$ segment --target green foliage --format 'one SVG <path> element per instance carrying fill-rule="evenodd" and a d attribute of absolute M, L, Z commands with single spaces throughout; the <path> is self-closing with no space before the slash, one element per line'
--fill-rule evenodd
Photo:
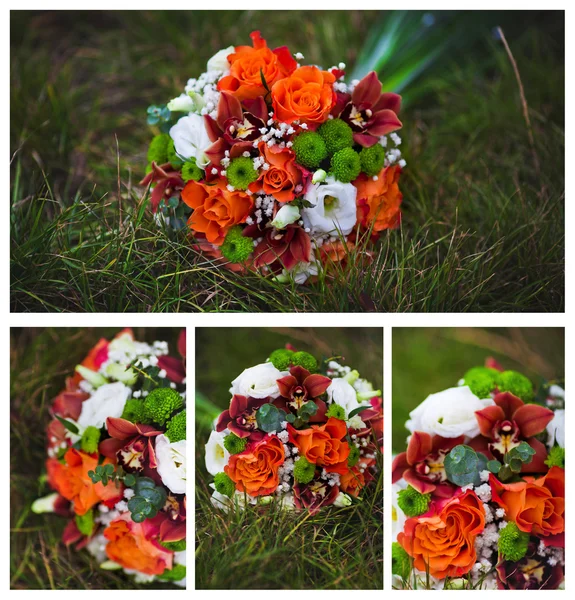
<path fill-rule="evenodd" d="M 368 148 L 364 148 L 359 152 L 361 167 L 361 171 L 369 177 L 377 176 L 380 172 L 384 165 L 385 159 L 385 151 L 381 144 L 377 143 Z"/>
<path fill-rule="evenodd" d="M 129 421 L 133 423 L 147 424 L 148 420 L 144 415 L 144 401 L 136 398 L 129 398 L 126 402 L 121 418 Z"/>
<path fill-rule="evenodd" d="M 151 141 L 148 149 L 147 156 L 148 163 L 155 162 L 159 165 L 165 164 L 168 160 L 168 146 L 169 148 L 171 137 L 167 134 L 158 134 Z"/>
<path fill-rule="evenodd" d="M 131 513 L 131 517 L 134 522 L 140 523 L 149 518 L 153 518 L 157 515 L 158 511 L 162 509 L 167 499 L 167 495 L 163 486 L 156 486 L 155 482 L 150 478 L 146 477 L 137 477 L 135 483 L 134 490 L 135 494 L 128 502 L 128 508 Z"/>
<path fill-rule="evenodd" d="M 231 478 L 225 473 L 221 472 L 222 473 L 217 473 L 214 477 L 214 484 L 217 491 L 222 494 L 231 498 L 235 492 L 235 485 Z"/>
<path fill-rule="evenodd" d="M 399 576 L 404 580 L 408 580 L 411 570 L 411 561 L 408 554 L 398 542 L 392 542 L 392 574 Z"/>
<path fill-rule="evenodd" d="M 182 167 L 181 175 L 184 182 L 192 181 L 199 181 L 203 176 L 203 171 L 198 167 L 194 158 L 186 160 Z"/>
<path fill-rule="evenodd" d="M 249 184 L 257 180 L 258 176 L 258 173 L 254 166 L 252 158 L 242 156 L 232 160 L 226 170 L 226 176 L 229 182 L 235 189 L 244 190 L 248 188 Z"/>
<path fill-rule="evenodd" d="M 413 517 L 418 516 L 427 512 L 431 499 L 431 494 L 422 494 L 416 490 L 411 486 L 409 484 L 407 488 L 399 491 L 397 502 L 402 511 L 409 517 Z"/>
<path fill-rule="evenodd" d="M 331 119 L 322 124 L 318 130 L 319 135 L 323 138 L 327 152 L 327 154 L 332 155 L 343 149 L 353 147 L 353 132 L 350 126 L 341 119 Z"/>
<path fill-rule="evenodd" d="M 176 390 L 166 387 L 162 387 L 152 390 L 144 400 L 144 416 L 152 422 L 162 426 L 170 419 L 173 414 L 183 408 L 184 404 L 181 396 Z"/>
<path fill-rule="evenodd" d="M 75 515 L 75 522 L 78 529 L 82 535 L 90 537 L 94 529 L 95 522 L 94 521 L 94 513 L 93 509 L 89 509 L 84 515 Z"/>
<path fill-rule="evenodd" d="M 288 371 L 292 363 L 292 358 L 294 354 L 293 350 L 283 349 L 277 349 L 272 352 L 269 357 L 270 362 L 274 365 L 275 368 L 281 371 Z"/>
<path fill-rule="evenodd" d="M 175 147 L 174 140 L 170 138 L 167 147 L 167 154 L 168 160 L 173 168 L 177 169 L 181 168 L 184 162 L 182 158 L 177 154 Z"/>
<path fill-rule="evenodd" d="M 358 447 L 354 444 L 353 443 L 349 443 L 350 451 L 348 458 L 348 467 L 352 468 L 353 467 L 359 462 L 360 455 L 360 451 Z"/>
<path fill-rule="evenodd" d="M 234 226 L 228 230 L 224 242 L 220 248 L 223 256 L 231 262 L 236 263 L 242 263 L 248 258 L 253 251 L 254 247 L 252 238 L 243 236 L 242 233 L 243 229 L 239 226 Z"/>
<path fill-rule="evenodd" d="M 314 356 L 309 353 L 301 351 L 298 351 L 293 354 L 291 358 L 293 365 L 297 365 L 302 367 L 312 373 L 316 372 L 318 369 L 318 362 Z"/>
<path fill-rule="evenodd" d="M 258 428 L 267 433 L 281 431 L 281 423 L 286 420 L 286 414 L 284 410 L 279 409 L 274 405 L 270 403 L 266 403 L 259 408 L 256 413 Z"/>
<path fill-rule="evenodd" d="M 554 466 L 565 468 L 565 448 L 556 445 L 551 448 L 545 461 L 545 464 L 550 468 Z"/>
<path fill-rule="evenodd" d="M 485 367 L 473 367 L 466 372 L 463 378 L 464 384 L 468 386 L 475 395 L 480 398 L 488 398 L 496 386 L 496 380 L 499 373 L 496 369 Z"/>
<path fill-rule="evenodd" d="M 186 539 L 183 539 L 178 541 L 172 542 L 166 542 L 160 541 L 160 544 L 167 549 L 175 552 L 179 552 L 185 550 L 186 548 Z"/>
<path fill-rule="evenodd" d="M 105 465 L 100 465 L 96 466 L 95 470 L 89 470 L 88 475 L 93 483 L 97 483 L 101 482 L 105 487 L 110 480 L 114 482 L 117 478 L 117 474 L 113 464 L 107 464 Z"/>
<path fill-rule="evenodd" d="M 343 183 L 348 183 L 357 178 L 361 170 L 361 165 L 359 155 L 351 148 L 344 148 L 333 155 L 331 159 L 331 171 L 334 177 L 339 181 Z"/>
<path fill-rule="evenodd" d="M 314 477 L 316 466 L 312 463 L 308 461 L 306 457 L 301 456 L 294 462 L 294 469 L 293 474 L 295 481 L 299 483 L 306 484 L 310 482 Z"/>
<path fill-rule="evenodd" d="M 296 156 L 296 162 L 305 167 L 312 169 L 316 169 L 327 156 L 327 151 L 325 143 L 321 136 L 317 132 L 307 131 L 296 136 L 293 140 L 293 150 Z"/>
<path fill-rule="evenodd" d="M 226 450 L 232 455 L 234 455 L 242 452 L 245 450 L 247 443 L 247 438 L 241 438 L 234 433 L 230 433 L 224 437 L 223 444 Z"/>
<path fill-rule="evenodd" d="M 467 445 L 458 445 L 451 450 L 449 454 L 445 457 L 444 464 L 447 479 L 451 482 L 458 486 L 465 486 L 470 484 L 479 485 L 481 481 L 479 473 L 487 468 L 487 459 L 482 453 L 478 453 Z"/>
<path fill-rule="evenodd" d="M 79 430 L 76 424 L 63 418 L 58 415 L 54 415 L 57 420 L 69 431 L 74 434 L 79 434 Z"/>
<path fill-rule="evenodd" d="M 179 564 L 175 564 L 171 570 L 165 570 L 158 578 L 165 581 L 180 581 L 186 577 L 186 566 Z"/>
<path fill-rule="evenodd" d="M 525 402 L 531 402 L 534 396 L 533 385 L 529 379 L 517 371 L 508 370 L 500 373 L 498 373 L 496 380 L 497 386 L 500 392 L 509 392 L 520 398 Z"/>
<path fill-rule="evenodd" d="M 184 410 L 176 414 L 169 422 L 165 434 L 171 443 L 174 443 L 186 439 L 186 408 Z"/>
<path fill-rule="evenodd" d="M 516 562 L 522 559 L 526 554 L 530 538 L 529 534 L 520 530 L 513 521 L 509 521 L 505 527 L 500 530 L 500 536 L 498 542 L 498 547 L 501 557 L 510 561 Z"/>
<path fill-rule="evenodd" d="M 82 451 L 86 452 L 90 454 L 94 453 L 98 451 L 98 446 L 100 438 L 100 430 L 92 426 L 88 426 L 85 430 L 82 435 L 81 442 L 80 442 Z"/>
<path fill-rule="evenodd" d="M 336 403 L 330 404 L 326 413 L 326 417 L 331 417 L 335 418 L 346 421 L 346 414 L 345 409 Z"/>

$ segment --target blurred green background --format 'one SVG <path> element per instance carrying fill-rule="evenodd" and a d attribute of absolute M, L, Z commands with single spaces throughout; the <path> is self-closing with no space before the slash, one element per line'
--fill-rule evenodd
<path fill-rule="evenodd" d="M 87 551 L 78 552 L 73 547 L 67 548 L 60 539 L 67 520 L 52 514 L 35 515 L 29 507 L 34 500 L 53 491 L 40 478 L 45 474 L 46 446 L 46 428 L 50 420 L 49 409 L 52 401 L 65 385 L 65 378 L 73 374 L 75 366 L 80 363 L 99 339 L 103 337 L 110 340 L 122 330 L 115 328 L 11 328 L 10 333 L 10 589 L 147 589 L 150 585 L 135 584 L 129 576 L 113 571 L 101 571 Z M 151 343 L 157 340 L 169 341 L 170 355 L 178 357 L 177 342 L 180 328 L 151 328 L 133 328 L 135 339 Z M 173 589 L 173 585 L 160 582 L 151 585 L 156 589 Z"/>
<path fill-rule="evenodd" d="M 565 336 L 563 328 L 476 328 L 394 328 L 392 334 L 392 445 L 394 453 L 403 451 L 408 433 L 404 426 L 410 412 L 430 394 L 456 386 L 458 381 L 469 368 L 483 364 L 486 358 L 490 356 L 498 360 L 503 368 L 517 370 L 525 374 L 537 386 L 543 381 L 563 381 L 565 374 L 564 341 Z"/>

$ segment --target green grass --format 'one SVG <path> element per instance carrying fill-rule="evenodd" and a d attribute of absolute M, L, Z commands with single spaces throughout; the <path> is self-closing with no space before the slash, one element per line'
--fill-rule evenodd
<path fill-rule="evenodd" d="M 246 39 L 250 30 L 259 28 L 272 45 L 288 44 L 311 61 L 329 66 L 342 60 L 352 67 L 376 15 L 369 12 L 251 12 L 188 12 L 180 14 L 158 12 L 124 13 L 13 13 L 11 72 L 11 305 L 12 311 L 271 311 L 275 312 L 422 311 L 562 311 L 564 307 L 564 65 L 561 16 L 543 18 L 539 13 L 523 13 L 520 23 L 508 23 L 508 40 L 521 73 L 534 135 L 534 149 L 530 145 L 516 80 L 507 55 L 482 20 L 473 38 L 476 45 L 443 55 L 443 61 L 421 72 L 411 63 L 418 82 L 410 81 L 409 53 L 401 54 L 401 71 L 409 103 L 403 113 L 402 145 L 408 164 L 401 183 L 404 196 L 402 229 L 384 234 L 368 267 L 351 255 L 349 268 L 310 286 L 281 285 L 255 274 L 240 276 L 214 266 L 191 248 L 188 236 L 160 230 L 151 217 L 143 190 L 137 186 L 145 165 L 145 153 L 151 133 L 145 124 L 145 107 L 171 99 L 217 49 Z"/>
<path fill-rule="evenodd" d="M 17 589 L 164 589 L 176 589 L 173 585 L 159 582 L 149 585 L 138 585 L 125 575 L 112 571 L 102 571 L 86 550 L 79 552 L 73 547 L 67 548 L 60 539 L 67 520 L 52 514 L 37 515 L 31 512 L 31 504 L 35 499 L 52 492 L 43 480 L 46 451 L 45 429 L 50 420 L 49 409 L 52 399 L 63 389 L 65 380 L 101 336 L 110 339 L 119 331 L 108 328 L 94 329 L 79 329 L 59 328 L 41 329 L 11 329 L 10 351 L 11 355 L 10 446 L 10 589 Z M 177 330 L 170 329 L 135 329 L 136 338 L 151 342 L 157 339 L 169 340 L 172 352 L 176 351 Z"/>
<path fill-rule="evenodd" d="M 276 505 L 225 514 L 213 508 L 210 501 L 212 477 L 206 472 L 204 464 L 204 445 L 208 438 L 212 420 L 222 409 L 229 407 L 229 383 L 246 368 L 264 361 L 271 351 L 290 341 L 299 349 L 311 352 L 316 356 L 345 355 L 347 364 L 357 369 L 377 387 L 382 386 L 382 329 L 295 329 L 201 328 L 196 330 L 196 391 L 200 394 L 196 401 L 196 589 L 383 589 L 383 488 L 382 459 L 379 455 L 380 477 L 365 490 L 362 502 L 347 508 L 326 510 L 312 517 L 305 511 L 298 515 L 277 510 Z"/>

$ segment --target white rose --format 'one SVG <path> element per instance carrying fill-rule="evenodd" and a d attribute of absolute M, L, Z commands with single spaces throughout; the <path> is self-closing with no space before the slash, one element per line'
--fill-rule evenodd
<path fill-rule="evenodd" d="M 205 127 L 203 117 L 197 114 L 193 113 L 179 119 L 177 123 L 170 128 L 170 136 L 174 141 L 175 149 L 178 155 L 184 159 L 195 158 L 197 166 L 204 170 L 210 161 L 204 153 L 212 144 Z"/>
<path fill-rule="evenodd" d="M 550 449 L 556 441 L 559 446 L 563 448 L 565 447 L 565 413 L 564 409 L 559 409 L 555 411 L 554 416 L 547 426 L 548 440 L 547 444 Z"/>
<path fill-rule="evenodd" d="M 235 46 L 230 46 L 226 48 L 219 51 L 207 61 L 207 72 L 214 71 L 225 73 L 230 69 L 230 64 L 227 57 L 231 54 L 235 52 Z"/>
<path fill-rule="evenodd" d="M 325 179 L 326 184 L 318 184 L 310 186 L 303 198 L 314 206 L 302 209 L 302 217 L 306 228 L 310 228 L 313 233 L 335 233 L 339 230 L 344 235 L 349 235 L 356 222 L 356 201 L 357 189 L 350 183 L 341 183 L 330 176 Z"/>
<path fill-rule="evenodd" d="M 155 451 L 157 462 L 157 471 L 161 478 L 163 483 L 174 493 L 186 493 L 186 440 L 171 443 L 165 435 L 162 434 L 156 437 Z"/>
<path fill-rule="evenodd" d="M 176 98 L 172 99 L 167 105 L 168 109 L 173 112 L 186 112 L 188 113 L 194 111 L 196 107 L 196 103 L 192 97 L 186 93 L 182 93 L 181 95 Z"/>
<path fill-rule="evenodd" d="M 410 419 L 405 425 L 410 432 L 419 431 L 448 438 L 453 438 L 463 435 L 473 438 L 480 433 L 475 412 L 494 404 L 491 398 L 482 400 L 473 394 L 468 386 L 463 386 L 448 389 L 438 393 L 429 395 L 421 404 L 410 413 Z"/>
<path fill-rule="evenodd" d="M 334 506 L 339 507 L 346 507 L 351 505 L 352 503 L 350 496 L 340 491 L 334 502 Z"/>
<path fill-rule="evenodd" d="M 334 378 L 326 391 L 328 396 L 329 401 L 341 406 L 345 411 L 347 416 L 352 411 L 360 406 L 360 404 L 357 399 L 357 394 L 355 389 L 349 382 L 342 378 Z"/>
<path fill-rule="evenodd" d="M 103 385 L 96 390 L 93 395 L 82 403 L 82 407 L 80 415 L 78 419 L 78 424 L 84 429 L 89 426 L 93 426 L 99 429 L 104 426 L 107 417 L 119 418 L 122 414 L 127 400 L 131 395 L 131 389 L 120 382 L 117 382 Z"/>
<path fill-rule="evenodd" d="M 276 214 L 274 218 L 271 223 L 272 226 L 281 229 L 285 228 L 288 225 L 300 219 L 300 212 L 297 206 L 290 204 L 285 204 Z"/>
<path fill-rule="evenodd" d="M 226 432 L 218 432 L 214 430 L 211 433 L 205 448 L 205 463 L 207 471 L 212 475 L 223 472 L 225 467 L 228 463 L 230 455 L 223 445 L 223 441 L 226 435 Z"/>
<path fill-rule="evenodd" d="M 277 385 L 277 380 L 281 378 L 284 374 L 274 367 L 272 363 L 264 363 L 244 370 L 237 378 L 232 381 L 232 386 L 229 393 L 255 398 L 263 398 L 270 397 L 276 399 L 279 395 L 279 389 Z"/>

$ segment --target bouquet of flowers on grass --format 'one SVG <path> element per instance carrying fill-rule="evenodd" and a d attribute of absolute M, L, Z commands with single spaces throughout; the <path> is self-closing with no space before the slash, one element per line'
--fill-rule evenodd
<path fill-rule="evenodd" d="M 182 358 L 169 357 L 167 342 L 157 341 L 150 345 L 134 340 L 131 330 L 125 330 L 112 341 L 101 339 L 66 381 L 65 389 L 55 398 L 51 408 L 52 419 L 47 428 L 48 445 L 46 466 L 48 483 L 57 492 L 34 502 L 34 512 L 54 512 L 69 519 L 62 538 L 66 545 L 76 544 L 77 549 L 86 548 L 105 569 L 122 569 L 140 583 L 157 579 L 185 585 L 186 507 L 186 439 L 185 378 L 185 332 L 181 335 L 178 345 Z"/>
<path fill-rule="evenodd" d="M 557 385 L 541 384 L 535 396 L 533 383 L 521 373 L 503 369 L 490 358 L 485 366 L 470 369 L 456 387 L 431 395 L 411 413 L 406 426 L 411 433 L 406 451 L 396 457 L 393 464 L 395 541 L 392 553 L 393 572 L 396 585 L 403 589 L 426 588 L 447 589 L 556 589 L 564 583 L 565 476 L 564 390 Z"/>
<path fill-rule="evenodd" d="M 207 72 L 189 80 L 183 93 L 165 106 L 150 106 L 147 121 L 158 131 L 148 150 L 148 174 L 140 184 L 152 187 L 151 202 L 153 213 L 176 228 L 184 228 L 186 220 L 195 240 L 195 247 L 233 270 L 255 269 L 275 275 L 281 281 L 292 279 L 301 284 L 324 267 L 348 260 L 361 241 L 376 240 L 382 231 L 398 226 L 402 196 L 398 184 L 405 161 L 401 158 L 398 115 L 402 98 L 396 94 L 384 92 L 374 71 L 359 81 L 344 82 L 344 62 L 325 70 L 315 65 L 302 65 L 303 56 L 299 53 L 292 55 L 286 46 L 271 50 L 258 31 L 251 33 L 253 46 L 231 46 L 220 51 L 207 62 Z"/>
<path fill-rule="evenodd" d="M 244 370 L 232 383 L 230 407 L 219 416 L 206 446 L 206 469 L 214 476 L 212 504 L 227 511 L 230 507 L 243 508 L 248 505 L 267 504 L 274 501 L 287 510 L 308 510 L 313 514 L 330 505 L 350 506 L 374 477 L 383 435 L 382 393 L 360 376 L 358 372 L 331 359 L 323 362 L 324 374 L 319 373 L 319 363 L 311 354 L 288 348 L 274 351 L 266 362 Z"/>

